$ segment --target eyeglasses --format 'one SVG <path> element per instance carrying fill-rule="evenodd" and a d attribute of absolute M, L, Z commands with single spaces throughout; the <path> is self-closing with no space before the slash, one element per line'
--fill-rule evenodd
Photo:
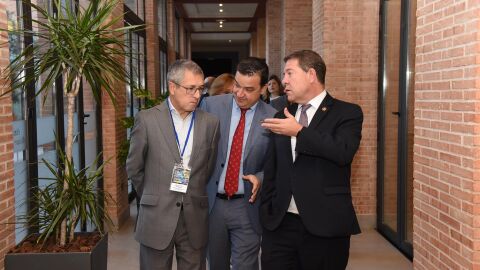
<path fill-rule="evenodd" d="M 195 95 L 196 92 L 199 92 L 201 95 L 205 88 L 205 86 L 204 85 L 196 87 L 194 86 L 187 87 L 173 81 L 172 82 L 176 85 L 185 89 L 187 94 L 191 95 Z"/>

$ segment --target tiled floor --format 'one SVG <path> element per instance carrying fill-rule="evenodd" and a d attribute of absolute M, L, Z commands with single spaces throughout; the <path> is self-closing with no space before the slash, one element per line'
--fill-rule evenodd
<path fill-rule="evenodd" d="M 352 237 L 349 264 L 347 268 L 349 270 L 405 270 L 413 269 L 411 262 L 407 259 L 386 240 L 374 230 L 370 230 L 356 236 Z M 128 222 L 117 232 L 109 235 L 109 239 L 108 270 L 138 270 L 138 252 L 139 248 L 138 244 L 133 238 L 133 226 L 136 214 L 136 207 L 132 204 L 131 211 L 131 217 Z"/>

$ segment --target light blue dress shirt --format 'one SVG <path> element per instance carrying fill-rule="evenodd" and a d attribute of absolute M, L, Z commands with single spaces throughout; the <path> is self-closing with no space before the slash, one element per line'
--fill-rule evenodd
<path fill-rule="evenodd" d="M 233 137 L 241 116 L 241 110 L 236 103 L 234 98 L 232 100 L 233 104 L 232 107 L 232 111 L 230 125 L 229 137 L 228 142 L 227 157 L 219 180 L 218 187 L 218 193 L 225 193 L 224 187 L 225 181 L 226 171 L 227 171 L 230 153 Z M 240 160 L 239 180 L 238 191 L 234 194 L 244 194 L 244 185 L 242 176 L 243 174 L 243 162 L 245 147 L 247 141 L 253 118 L 258 102 L 251 107 L 247 111 L 245 117 L 245 125 L 243 141 L 242 150 L 242 156 Z"/>

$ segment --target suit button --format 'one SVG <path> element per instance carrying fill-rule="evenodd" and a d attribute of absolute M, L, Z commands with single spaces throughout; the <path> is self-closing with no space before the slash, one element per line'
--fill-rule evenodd
<path fill-rule="evenodd" d="M 221 165 L 222 169 L 224 166 L 223 162 Z"/>
<path fill-rule="evenodd" d="M 180 201 L 179 203 L 178 201 L 176 204 L 177 207 L 180 207 L 181 205 Z"/>

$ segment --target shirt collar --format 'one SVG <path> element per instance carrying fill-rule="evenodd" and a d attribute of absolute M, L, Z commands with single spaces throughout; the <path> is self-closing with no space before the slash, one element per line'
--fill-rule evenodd
<path fill-rule="evenodd" d="M 327 91 L 325 90 L 323 90 L 320 94 L 315 97 L 305 104 L 310 104 L 316 111 L 320 106 L 327 94 Z M 298 107 L 301 108 L 301 106 Z"/>
<path fill-rule="evenodd" d="M 236 102 L 234 97 L 233 96 L 232 94 L 233 99 L 232 97 L 233 107 L 234 109 L 240 111 L 240 108 Z M 247 108 L 247 113 L 250 110 L 254 112 L 255 111 L 257 106 L 259 102 L 258 100 L 255 104 L 248 109 Z"/>
<path fill-rule="evenodd" d="M 180 117 L 180 115 L 177 110 L 172 103 L 169 96 L 168 98 L 167 98 L 167 99 L 169 107 L 171 113 L 176 115 L 176 116 Z M 193 113 L 191 112 L 184 118 L 186 119 Z"/>

